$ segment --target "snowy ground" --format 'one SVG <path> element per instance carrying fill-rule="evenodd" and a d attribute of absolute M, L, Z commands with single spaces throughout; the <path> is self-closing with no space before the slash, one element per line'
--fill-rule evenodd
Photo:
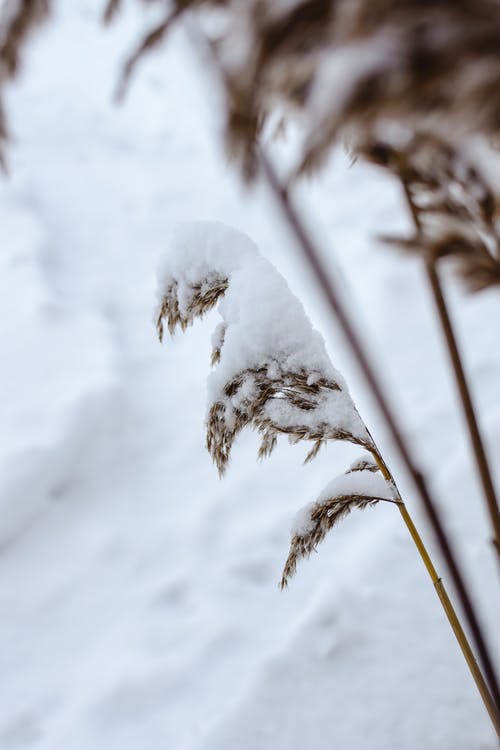
<path fill-rule="evenodd" d="M 394 508 L 382 507 L 351 517 L 299 572 L 287 593 L 277 589 L 293 515 L 356 455 L 349 447 L 332 446 L 307 468 L 301 465 L 305 448 L 283 445 L 267 463 L 255 463 L 256 436 L 242 435 L 226 479 L 221 483 L 204 449 L 203 418 L 213 316 L 160 347 L 151 324 L 157 264 L 176 220 L 220 219 L 248 233 L 284 274 L 325 336 L 335 365 L 345 373 L 358 406 L 390 458 L 392 449 L 340 336 L 333 327 L 264 189 L 245 193 L 218 151 L 216 103 L 187 41 L 177 33 L 163 53 L 143 66 L 122 109 L 110 103 L 120 60 L 137 33 L 132 11 L 110 32 L 98 29 L 99 2 L 77 0 L 61 5 L 56 19 L 31 49 L 22 83 L 10 92 L 9 109 L 15 141 L 10 153 L 12 177 L 0 185 L 1 263 L 0 592 L 0 749 L 113 750 L 168 748 L 174 750 L 282 750 L 493 749 L 494 737 L 430 584 Z M 334 246 L 347 291 L 405 419 L 407 431 L 442 500 L 448 525 L 468 565 L 486 626 L 494 641 L 499 615 L 496 570 L 486 541 L 488 534 L 448 374 L 433 326 L 418 264 L 397 259 L 370 239 L 374 232 L 405 226 L 398 194 L 378 173 L 358 165 L 351 170 L 340 155 L 321 179 L 303 188 L 302 202 L 314 216 L 324 247 Z M 465 299 L 452 288 L 474 385 L 499 482 L 500 396 L 499 293 Z M 408 503 L 432 547 L 432 537 L 408 488 Z"/>

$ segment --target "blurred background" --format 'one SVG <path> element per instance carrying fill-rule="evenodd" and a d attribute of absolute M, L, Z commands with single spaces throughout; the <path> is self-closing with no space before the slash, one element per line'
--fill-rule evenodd
<path fill-rule="evenodd" d="M 257 438 L 242 433 L 226 477 L 221 482 L 204 447 L 205 383 L 217 313 L 160 346 L 152 322 L 158 261 L 167 253 L 170 228 L 181 219 L 221 220 L 247 233 L 283 274 L 324 336 L 335 366 L 345 375 L 357 405 L 398 478 L 403 493 L 440 565 L 439 553 L 360 376 L 264 186 L 244 188 L 222 150 L 220 102 L 211 77 L 182 27 L 174 29 L 165 46 L 144 60 L 121 107 L 112 100 L 123 61 L 144 30 L 144 15 L 131 6 L 109 30 L 101 28 L 102 2 L 77 0 L 56 5 L 54 16 L 27 47 L 22 75 L 6 92 L 10 131 L 9 174 L 0 181 L 0 674 L 0 750 L 116 750 L 166 748 L 174 750 L 281 750 L 494 749 L 492 730 L 421 563 L 395 509 L 388 505 L 350 517 L 300 569 L 287 592 L 277 590 L 294 514 L 357 454 L 346 445 L 331 445 L 310 465 L 302 466 L 306 448 L 283 443 L 268 462 L 256 463 Z M 441 501 L 447 527 L 469 572 L 483 624 L 493 638 L 498 635 L 497 577 L 485 518 L 449 373 L 419 264 L 377 243 L 375 234 L 404 230 L 409 223 L 398 187 L 371 166 L 354 164 L 339 150 L 319 177 L 301 183 L 298 197 L 303 213 L 341 283 L 404 424 L 408 438 Z M 451 280 L 446 288 L 460 321 L 474 393 L 492 456 L 498 458 L 500 406 L 499 298 L 495 290 L 470 298 Z M 285 162 L 294 145 L 292 136 L 272 146 L 277 159 Z"/>

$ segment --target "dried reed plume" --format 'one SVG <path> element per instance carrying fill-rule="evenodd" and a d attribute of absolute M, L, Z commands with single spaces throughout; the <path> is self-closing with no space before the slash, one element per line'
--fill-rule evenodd
<path fill-rule="evenodd" d="M 360 418 L 341 378 L 328 361 L 320 338 L 314 341 L 314 333 L 301 308 L 276 270 L 260 257 L 253 245 L 249 253 L 249 240 L 230 228 L 204 222 L 179 229 L 180 236 L 174 237 L 172 259 L 161 282 L 156 326 L 161 341 L 164 333 L 164 320 L 172 336 L 178 327 L 184 330 L 216 305 L 225 294 L 233 294 L 212 339 L 212 364 L 223 371 L 222 383 L 210 394 L 207 421 L 206 446 L 221 475 L 226 470 L 235 438 L 246 427 L 253 427 L 262 435 L 258 458 L 268 457 L 275 448 L 278 436 L 285 434 L 292 443 L 304 440 L 314 443 L 304 461 L 312 460 L 324 444 L 332 440 L 344 440 L 365 448 L 372 456 L 355 462 L 344 476 L 330 483 L 317 502 L 302 512 L 302 528 L 294 532 L 281 583 L 282 589 L 294 573 L 299 559 L 309 555 L 337 523 L 355 508 L 362 509 L 375 505 L 382 500 L 402 503 L 396 486 L 371 436 Z M 243 333 L 248 337 L 256 329 L 258 358 L 241 367 L 231 362 L 234 352 L 226 352 L 227 340 Z M 282 312 L 289 313 L 299 332 L 298 338 L 290 339 L 286 332 L 275 339 L 267 337 L 265 323 L 276 325 L 275 317 Z M 301 349 L 303 339 L 314 364 L 308 369 L 303 355 L 289 349 Z M 277 304 L 268 321 L 258 317 L 261 310 Z M 256 291 L 244 300 L 240 298 L 241 290 L 253 286 Z M 226 258 L 224 243 L 232 248 L 236 257 Z M 258 289 L 257 279 L 272 299 L 266 299 Z M 239 260 L 237 256 L 239 245 L 246 251 Z M 191 245 L 198 247 L 199 256 L 193 256 Z M 259 308 L 253 303 L 259 292 Z M 318 363 L 324 370 L 323 374 L 317 371 Z M 228 265 L 226 274 L 220 270 Z M 249 349 L 256 348 L 248 341 Z"/>
<path fill-rule="evenodd" d="M 228 287 L 228 279 L 213 275 L 208 280 L 190 285 L 190 301 L 186 309 L 180 312 L 178 296 L 178 284 L 175 282 L 165 291 L 160 304 L 156 321 L 156 326 L 160 342 L 163 342 L 164 330 L 164 321 L 166 320 L 169 332 L 173 335 L 177 326 L 184 331 L 197 317 L 201 317 L 213 308 Z"/>
<path fill-rule="evenodd" d="M 280 585 L 282 589 L 287 586 L 290 578 L 295 574 L 298 560 L 309 557 L 332 529 L 355 509 L 363 510 L 368 507 L 373 507 L 380 502 L 399 503 L 398 496 L 393 484 L 384 480 L 381 476 L 378 483 L 368 482 L 369 491 L 360 490 L 360 485 L 365 478 L 371 480 L 372 474 L 380 471 L 378 465 L 362 459 L 349 470 L 346 475 L 355 473 L 356 481 L 351 483 L 352 487 L 349 492 L 345 482 L 339 484 L 339 478 L 323 491 L 317 501 L 301 511 L 299 520 L 292 534 L 290 549 L 284 568 Z M 381 490 L 380 495 L 374 494 L 374 490 Z"/>
<path fill-rule="evenodd" d="M 418 133 L 398 145 L 379 140 L 357 146 L 356 151 L 366 159 L 386 168 L 400 180 L 408 200 L 411 212 L 415 220 L 415 235 L 407 238 L 385 238 L 404 249 L 419 252 L 427 259 L 434 262 L 445 257 L 453 260 L 458 273 L 470 290 L 477 291 L 500 284 L 500 235 L 498 231 L 496 209 L 497 202 L 493 191 L 477 165 L 472 164 L 452 145 L 429 133 Z"/>
<path fill-rule="evenodd" d="M 497 45 L 500 32 L 500 5 L 494 0 L 401 0 L 303 0 L 289 4 L 268 0 L 171 0 L 139 0 L 145 6 L 154 6 L 160 11 L 154 26 L 141 39 L 124 64 L 117 94 L 123 96 L 133 71 L 144 55 L 162 45 L 172 24 L 191 11 L 210 38 L 213 53 L 217 55 L 226 90 L 227 148 L 240 161 L 247 177 L 256 173 L 255 146 L 265 120 L 279 112 L 287 118 L 300 111 L 304 136 L 299 172 L 322 166 L 341 135 L 351 134 L 369 140 L 392 123 L 419 130 L 460 137 L 471 132 L 497 137 L 499 129 L 500 52 Z M 50 13 L 50 0 L 12 0 L 6 4 L 8 22 L 4 33 L 0 60 L 9 76 L 18 69 L 21 49 L 29 32 Z M 124 6 L 123 0 L 108 0 L 102 12 L 105 23 L 115 20 Z M 211 11 L 217 11 L 217 24 L 204 24 Z"/>
<path fill-rule="evenodd" d="M 208 46 L 226 91 L 227 147 L 249 179 L 256 175 L 258 163 L 258 142 L 264 121 L 270 116 L 290 117 L 300 111 L 303 131 L 302 152 L 291 179 L 324 165 L 330 152 L 341 136 L 366 144 L 362 149 L 371 160 L 382 160 L 401 180 L 415 221 L 416 235 L 395 240 L 400 246 L 422 253 L 428 264 L 450 255 L 470 290 L 480 290 L 500 283 L 500 256 L 495 209 L 498 199 L 479 171 L 463 159 L 463 142 L 472 134 L 497 140 L 499 127 L 500 54 L 497 47 L 500 29 L 500 5 L 493 0 L 396 0 L 302 0 L 292 3 L 277 3 L 270 0 L 249 0 L 244 5 L 234 0 L 187 0 L 172 3 L 158 27 L 143 40 L 124 68 L 123 83 L 145 52 L 159 45 L 174 20 L 187 10 L 204 10 L 198 17 L 202 30 L 205 11 L 216 6 L 225 18 L 216 35 L 208 33 Z M 500 520 L 493 483 L 487 479 L 497 530 Z M 488 474 L 483 450 L 482 474 Z M 401 131 L 406 133 L 406 142 L 399 143 Z M 215 350 L 212 361 L 217 362 L 221 352 Z M 387 135 L 397 133 L 395 144 Z M 498 529 L 495 536 L 500 553 Z M 265 445 L 274 445 L 271 436 Z"/>
<path fill-rule="evenodd" d="M 1 40 L 0 45 L 0 78 L 2 82 L 7 78 L 12 77 L 19 71 L 22 52 L 27 40 L 34 29 L 49 17 L 51 5 L 50 0 L 7 0 L 3 5 L 1 10 L 0 27 Z"/>
<path fill-rule="evenodd" d="M 400 176 L 405 171 L 403 183 L 416 223 L 415 237 L 398 242 L 433 259 L 453 255 L 470 287 L 478 290 L 498 283 L 498 243 L 495 212 L 497 197 L 477 171 L 462 171 L 461 144 L 471 134 L 496 140 L 499 134 L 500 48 L 500 4 L 494 0 L 297 0 L 293 2 L 222 0 L 141 0 L 159 8 L 164 13 L 131 54 L 123 69 L 117 95 L 122 96 L 138 61 L 164 41 L 174 22 L 188 11 L 194 11 L 216 60 L 226 92 L 226 144 L 247 178 L 255 176 L 259 163 L 259 138 L 266 120 L 277 115 L 286 119 L 299 112 L 303 135 L 302 146 L 291 180 L 324 165 L 341 137 L 376 146 L 385 141 L 387 165 Z M 234 438 L 248 424 L 262 433 L 261 457 L 272 452 L 278 434 L 314 442 L 308 458 L 312 458 L 327 439 L 347 439 L 369 450 L 394 493 L 391 503 L 395 501 L 430 575 L 498 734 L 500 730 L 498 685 L 477 619 L 428 493 L 408 453 L 363 352 L 331 293 L 329 299 L 351 342 L 430 515 L 465 608 L 488 679 L 490 694 L 447 594 L 384 463 L 343 386 L 336 379 L 309 369 L 306 361 L 300 366 L 278 368 L 272 354 L 229 376 L 210 406 L 206 443 L 221 473 L 225 469 Z M 48 16 L 50 0 L 8 0 L 3 4 L 0 33 L 0 150 L 8 134 L 1 99 L 3 85 L 18 71 L 24 44 L 32 29 Z M 162 338 L 164 318 L 170 331 L 185 327 L 217 303 L 232 284 L 230 277 L 220 276 L 193 284 L 189 303 L 179 297 L 176 284 L 164 288 L 158 318 L 158 333 Z M 388 497 L 353 492 L 325 497 L 311 518 L 311 539 L 296 542 L 295 558 L 289 558 L 289 570 L 322 539 L 327 530 L 354 507 L 366 507 Z M 387 153 L 401 148 L 386 136 L 395 129 L 433 134 L 429 141 L 440 142 L 436 166 L 424 156 L 430 147 L 415 140 L 410 159 L 403 165 Z M 331 419 L 316 419 L 342 396 L 360 423 L 351 430 Z M 274 180 L 275 193 L 282 201 L 288 221 L 304 248 L 309 240 L 287 204 L 286 190 Z M 220 326 L 211 357 L 217 372 L 223 367 L 229 330 Z M 107 0 L 103 20 L 111 22 L 123 6 L 122 0 Z M 206 12 L 217 8 L 217 23 L 204 26 Z M 461 195 L 448 191 L 448 177 Z M 455 149 L 442 145 L 451 135 Z M 372 145 L 366 151 L 376 161 Z"/>
<path fill-rule="evenodd" d="M 414 236 L 409 238 L 391 238 L 390 241 L 406 249 L 419 252 L 423 259 L 436 310 L 452 365 L 487 510 L 490 517 L 495 548 L 500 562 L 500 507 L 463 362 L 439 274 L 439 264 L 442 259 L 452 258 L 459 274 L 469 289 L 476 291 L 500 285 L 500 240 L 496 210 L 497 202 L 492 190 L 478 168 L 470 163 L 456 148 L 429 134 L 416 134 L 412 138 L 397 146 L 381 142 L 366 144 L 357 149 L 365 158 L 390 170 L 400 180 L 414 224 Z"/>
<path fill-rule="evenodd" d="M 308 441 L 314 443 L 305 458 L 306 462 L 312 460 L 328 440 L 344 440 L 373 451 L 374 443 L 361 421 L 345 388 L 333 378 L 311 371 L 295 362 L 290 367 L 280 352 L 269 351 L 263 354 L 259 361 L 232 372 L 210 405 L 207 418 L 206 446 L 221 475 L 226 470 L 235 439 L 245 427 L 252 427 L 261 435 L 258 458 L 268 457 L 276 447 L 278 435 L 286 435 L 290 442 Z M 156 322 L 159 339 L 163 340 L 165 320 L 170 334 L 178 327 L 184 330 L 198 317 L 202 316 L 216 305 L 231 285 L 230 277 L 205 269 L 205 277 L 187 283 L 181 278 L 170 277 L 168 285 L 161 295 Z M 218 366 L 224 359 L 225 341 L 232 324 L 226 321 L 217 328 L 213 339 L 212 366 Z M 333 412 L 337 405 L 342 410 L 350 410 L 350 420 L 339 420 Z M 265 305 L 267 301 L 261 300 L 258 305 Z"/>
<path fill-rule="evenodd" d="M 222 476 L 226 468 L 236 436 L 246 427 L 251 426 L 261 434 L 261 443 L 258 453 L 259 459 L 270 456 L 276 445 L 279 434 L 286 435 L 292 444 L 304 440 L 313 442 L 313 446 L 306 455 L 305 462 L 311 461 L 329 440 L 344 440 L 366 448 L 372 446 L 368 437 L 362 437 L 325 420 L 313 425 L 301 422 L 300 417 L 314 411 L 320 412 L 328 400 L 329 393 L 342 391 L 337 383 L 323 379 L 311 382 L 307 371 L 283 373 L 279 381 L 268 377 L 269 365 L 265 364 L 261 368 L 244 370 L 224 386 L 224 394 L 229 398 L 237 396 L 240 391 L 251 391 L 251 397 L 244 398 L 240 406 L 233 408 L 232 418 L 228 424 L 226 403 L 218 401 L 211 406 L 207 422 L 207 447 Z M 278 402 L 281 407 L 285 403 L 295 407 L 298 420 L 292 424 L 284 424 L 280 419 L 281 413 L 275 418 L 270 417 L 268 407 Z"/>
<path fill-rule="evenodd" d="M 410 0 L 304 0 L 292 3 L 277 3 L 273 0 L 248 0 L 243 4 L 234 0 L 179 0 L 169 4 L 157 27 L 147 35 L 130 59 L 134 66 L 143 54 L 161 43 L 172 21 L 188 10 L 204 12 L 197 17 L 202 25 L 208 8 L 216 8 L 224 18 L 212 40 L 222 68 L 227 92 L 227 128 L 229 148 L 247 165 L 255 161 L 255 139 L 265 118 L 281 107 L 288 113 L 298 109 L 304 113 L 305 135 L 300 170 L 320 167 L 341 133 L 347 131 L 372 136 L 380 124 L 392 123 L 442 132 L 499 134 L 500 51 L 497 44 L 500 33 L 500 6 L 493 0 Z M 108 3 L 108 17 L 114 14 L 116 2 Z"/>
<path fill-rule="evenodd" d="M 172 336 L 177 328 L 183 330 L 214 307 L 226 295 L 232 295 L 223 311 L 223 322 L 219 324 L 212 339 L 212 363 L 222 374 L 221 382 L 210 392 L 206 429 L 206 446 L 221 475 L 225 472 L 236 437 L 246 427 L 255 428 L 262 438 L 257 457 L 264 458 L 273 452 L 279 435 L 286 435 L 290 442 L 309 441 L 313 444 L 304 461 L 311 461 L 327 441 L 344 440 L 364 448 L 371 455 L 355 462 L 344 477 L 331 483 L 308 511 L 307 529 L 294 534 L 290 551 L 281 582 L 283 587 L 295 571 L 298 560 L 311 552 L 331 529 L 354 508 L 363 509 L 384 500 L 403 504 L 396 485 L 369 432 L 360 417 L 341 377 L 330 364 L 319 335 L 314 332 L 301 307 L 275 269 L 260 257 L 253 243 L 236 231 L 222 225 L 201 222 L 180 227 L 173 241 L 172 257 L 163 272 L 160 285 L 156 326 L 159 338 L 163 339 L 165 321 Z M 266 329 L 277 325 L 276 317 L 282 313 L 291 317 L 299 334 L 281 333 L 278 338 L 268 339 Z M 234 338 L 245 334 L 248 349 L 258 351 L 258 360 L 245 351 L 243 367 L 234 362 Z M 244 300 L 240 296 L 245 288 L 255 290 Z M 267 318 L 258 317 L 269 306 L 272 311 Z M 257 336 L 257 348 L 247 338 L 251 335 Z M 301 348 L 313 361 L 309 368 Z M 265 299 L 258 285 L 273 298 Z M 226 255 L 226 246 L 234 251 L 230 257 Z M 256 293 L 260 299 L 255 306 Z"/>

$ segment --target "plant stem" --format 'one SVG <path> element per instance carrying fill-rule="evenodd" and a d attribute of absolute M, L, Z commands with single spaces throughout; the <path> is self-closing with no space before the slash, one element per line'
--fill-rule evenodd
<path fill-rule="evenodd" d="M 261 173 L 275 198 L 286 222 L 307 261 L 326 300 L 345 336 L 387 425 L 404 464 L 413 481 L 427 514 L 455 585 L 479 655 L 492 701 L 485 705 L 491 717 L 488 705 L 492 705 L 494 725 L 499 736 L 500 717 L 500 693 L 492 660 L 466 586 L 424 478 L 414 463 L 407 445 L 370 360 L 363 347 L 348 313 L 311 237 L 307 231 L 286 190 L 261 146 L 256 143 L 256 151 Z M 205 51 L 218 74 L 222 75 L 220 62 L 204 36 L 193 23 L 189 28 L 195 43 Z M 443 599 L 439 596 L 448 617 L 447 598 Z M 485 681 L 476 663 L 479 681 Z M 442 583 L 437 590 L 439 595 L 442 590 Z"/>
<path fill-rule="evenodd" d="M 500 713 L 500 693 L 492 659 L 463 577 L 445 532 L 435 505 L 423 476 L 414 463 L 408 447 L 370 360 L 353 325 L 334 282 L 330 276 L 313 241 L 305 227 L 290 199 L 287 191 L 280 181 L 273 167 L 264 152 L 260 148 L 259 157 L 262 173 L 271 191 L 274 195 L 285 220 L 309 264 L 330 308 L 335 316 L 346 338 L 389 429 L 395 444 L 406 468 L 412 479 L 427 513 L 454 583 L 473 637 L 497 715 Z"/>
<path fill-rule="evenodd" d="M 461 624 L 441 578 L 438 575 L 429 553 L 419 533 L 401 496 L 391 473 L 377 448 L 371 452 L 383 476 L 395 489 L 399 511 L 430 577 L 443 608 L 477 688 L 497 734 L 500 739 L 500 715 L 482 674 Z"/>
<path fill-rule="evenodd" d="M 425 263 L 427 277 L 429 282 L 454 373 L 463 411 L 467 424 L 471 446 L 473 451 L 487 509 L 491 522 L 493 533 L 493 543 L 500 563 L 500 514 L 499 505 L 484 445 L 479 428 L 465 372 L 453 327 L 437 270 L 437 259 L 427 256 Z M 416 231 L 420 233 L 422 228 L 419 211 L 413 200 L 408 186 L 405 180 L 400 176 L 407 204 L 413 219 Z"/>
<path fill-rule="evenodd" d="M 493 544 L 500 563 L 500 514 L 498 502 L 483 442 L 479 428 L 470 392 L 453 328 L 437 270 L 435 261 L 427 258 L 426 263 L 427 275 L 446 342 L 450 360 L 452 364 L 465 418 L 467 423 L 471 446 L 474 454 L 478 472 L 481 481 L 483 492 L 493 531 Z"/>

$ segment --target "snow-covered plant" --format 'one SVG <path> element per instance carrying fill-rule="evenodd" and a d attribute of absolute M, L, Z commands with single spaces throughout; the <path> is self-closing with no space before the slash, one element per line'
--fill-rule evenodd
<path fill-rule="evenodd" d="M 247 178 L 263 173 L 326 294 L 337 317 L 346 320 L 319 266 L 318 256 L 288 200 L 288 191 L 270 167 L 260 144 L 264 121 L 299 111 L 302 142 L 289 181 L 324 165 L 332 149 L 342 138 L 374 145 L 382 139 L 391 147 L 398 146 L 402 131 L 410 139 L 421 131 L 451 145 L 453 177 L 450 181 L 451 210 L 434 212 L 431 205 L 417 205 L 418 182 L 399 175 L 415 225 L 418 245 L 432 248 L 432 254 L 426 253 L 426 268 L 456 376 L 500 558 L 500 512 L 455 338 L 435 263 L 440 256 L 453 254 L 472 287 L 481 288 L 497 283 L 498 251 L 496 232 L 498 195 L 488 205 L 477 192 L 479 181 L 471 171 L 463 172 L 463 154 L 470 136 L 479 137 L 483 145 L 498 141 L 498 122 L 500 4 L 495 0 L 315 0 L 175 0 L 170 18 L 166 17 L 158 28 L 160 39 L 172 19 L 185 11 L 203 9 L 197 16 L 226 90 L 227 145 Z M 490 696 L 463 632 L 432 565 L 428 569 L 479 690 L 500 735 L 500 689 L 474 609 L 425 484 L 408 453 L 360 347 L 351 334 L 350 340 L 428 511 L 461 598 L 492 691 Z M 213 27 L 203 26 L 205 8 L 212 6 L 223 9 Z M 130 60 L 135 63 L 154 43 L 154 33 Z M 478 230 L 474 204 L 479 205 L 488 228 Z M 404 518 L 413 536 L 411 519 Z M 462 196 L 457 202 L 454 192 L 458 188 Z M 420 541 L 414 538 L 425 562 Z M 451 152 L 443 149 L 445 163 Z M 472 206 L 472 217 L 463 219 Z"/>
<path fill-rule="evenodd" d="M 495 0 L 312 0 L 173 0 L 160 4 L 157 24 L 145 35 L 124 66 L 120 89 L 121 94 L 140 58 L 163 41 L 172 24 L 189 11 L 196 20 L 195 29 L 220 76 L 225 93 L 226 146 L 248 180 L 255 176 L 265 161 L 259 143 L 265 122 L 295 120 L 300 136 L 295 166 L 288 178 L 289 183 L 327 163 L 330 152 L 341 139 L 350 143 L 352 152 L 387 166 L 402 184 L 415 225 L 416 235 L 398 243 L 423 255 L 460 393 L 493 530 L 493 536 L 500 561 L 500 510 L 450 318 L 435 264 L 441 257 L 450 256 L 472 290 L 500 284 L 500 255 L 497 208 L 500 200 L 476 167 L 472 167 L 464 157 L 471 137 L 480 139 L 486 150 L 498 139 L 498 92 L 500 88 L 500 58 L 498 50 L 500 4 Z M 113 20 L 122 5 L 120 0 L 108 0 L 104 19 Z"/>
<path fill-rule="evenodd" d="M 498 196 L 484 181 L 476 164 L 471 170 L 463 154 L 471 135 L 482 137 L 483 145 L 498 137 L 499 125 L 500 57 L 497 43 L 500 32 L 500 4 L 494 0 L 335 0 L 175 0 L 161 4 L 157 25 L 144 37 L 124 67 L 122 85 L 143 55 L 161 43 L 172 23 L 190 11 L 205 34 L 226 91 L 226 145 L 248 178 L 257 173 L 259 137 L 266 119 L 294 120 L 302 136 L 290 181 L 325 164 L 332 148 L 342 139 L 362 145 L 353 151 L 359 155 L 374 154 L 381 145 L 399 155 L 391 164 L 392 170 L 412 192 L 412 182 L 418 189 L 437 180 L 440 191 L 458 186 L 465 200 L 452 199 L 439 214 L 441 231 L 436 249 L 437 217 L 435 206 L 420 204 L 420 217 L 430 216 L 434 226 L 427 223 L 417 242 L 436 252 L 454 255 L 471 288 L 476 289 L 499 282 L 500 253 L 495 225 Z M 480 227 L 475 213 L 464 209 L 467 202 L 478 204 L 486 186 L 489 215 L 483 214 L 487 225 Z M 110 21 L 122 6 L 120 0 L 109 0 L 105 16 Z M 206 23 L 214 10 L 216 23 Z"/>
<path fill-rule="evenodd" d="M 138 0 L 154 9 L 156 22 L 124 64 L 119 90 L 122 94 L 138 60 L 163 41 L 172 25 L 188 11 L 195 17 L 200 40 L 206 41 L 226 92 L 226 145 L 248 179 L 262 171 L 284 210 L 284 215 L 314 267 L 310 243 L 304 241 L 304 230 L 290 208 L 287 189 L 271 172 L 260 143 L 265 121 L 288 120 L 297 112 L 302 138 L 288 183 L 325 164 L 332 148 L 342 139 L 363 144 L 359 153 L 377 161 L 382 141 L 388 166 L 403 185 L 415 226 L 415 236 L 402 243 L 424 256 L 459 385 L 484 486 L 487 493 L 500 557 L 500 515 L 454 338 L 434 263 L 440 256 L 453 255 L 472 288 L 482 288 L 498 283 L 498 189 L 484 194 L 480 172 L 463 171 L 465 147 L 471 135 L 489 147 L 498 141 L 500 76 L 500 2 L 494 0 L 232 0 Z M 261 456 L 270 454 L 279 434 L 314 443 L 307 457 L 312 458 L 326 440 L 343 439 L 361 445 L 372 454 L 419 549 L 482 696 L 500 732 L 500 692 L 474 608 L 424 482 L 408 452 L 355 336 L 348 337 L 425 505 L 460 595 L 493 695 L 493 702 L 453 609 L 383 461 L 351 401 L 344 383 L 331 366 L 325 368 L 321 346 L 312 346 L 319 362 L 307 358 L 289 359 L 281 348 L 266 347 L 249 361 L 232 356 L 232 334 L 239 321 L 230 311 L 234 287 L 244 270 L 230 264 L 206 264 L 206 272 L 191 277 L 182 263 L 165 274 L 159 318 L 159 334 L 165 318 L 170 328 L 183 327 L 219 301 L 224 321 L 214 336 L 213 361 L 217 366 L 211 378 L 207 444 L 221 473 L 225 469 L 235 437 L 248 424 L 261 432 Z M 2 86 L 17 71 L 24 42 L 32 28 L 47 16 L 51 0 L 5 0 L 0 7 L 0 149 L 7 135 L 1 100 Z M 333 520 L 345 513 L 335 493 L 309 509 L 309 522 L 296 533 L 295 560 L 319 542 Z M 123 0 L 107 0 L 104 17 L 109 23 L 124 5 Z M 346 509 L 368 504 L 369 495 L 350 494 Z M 350 328 L 331 294 L 332 308 L 345 329 Z M 421 132 L 431 136 L 424 149 L 418 144 Z M 411 146 L 410 153 L 401 147 L 401 132 Z M 430 141 L 437 161 L 428 160 Z"/>
<path fill-rule="evenodd" d="M 295 571 L 298 561 L 310 554 L 338 522 L 356 508 L 360 510 L 386 501 L 396 505 L 425 565 L 493 723 L 498 727 L 495 705 L 449 597 L 402 499 L 389 469 L 356 409 L 343 379 L 328 358 L 322 338 L 312 327 L 301 304 L 292 294 L 276 269 L 259 254 L 253 242 L 237 231 L 221 224 L 202 222 L 179 227 L 174 235 L 171 251 L 160 273 L 156 322 L 159 338 L 163 337 L 165 321 L 172 335 L 178 326 L 184 330 L 197 318 L 217 305 L 222 319 L 212 338 L 212 364 L 216 366 L 209 379 L 207 419 L 207 447 L 221 474 L 226 470 L 235 438 L 247 425 L 261 433 L 260 457 L 270 455 L 281 433 L 293 442 L 305 440 L 314 443 L 305 460 L 313 458 L 328 440 L 346 440 L 362 447 L 371 455 L 355 462 L 347 473 L 331 481 L 316 500 L 301 510 L 292 529 L 290 549 L 279 584 L 284 588 Z"/>
<path fill-rule="evenodd" d="M 271 455 L 279 434 L 287 435 L 293 443 L 303 440 L 313 442 L 305 461 L 313 458 L 327 440 L 346 440 L 370 450 L 374 444 L 355 408 L 343 379 L 331 364 L 320 336 L 312 327 L 300 303 L 290 292 L 283 278 L 269 262 L 262 257 L 249 239 L 224 225 L 203 223 L 180 226 L 174 238 L 174 251 L 163 270 L 157 332 L 162 338 L 164 318 L 172 334 L 177 326 L 183 329 L 218 303 L 222 319 L 212 338 L 214 371 L 209 380 L 209 403 L 207 419 L 207 446 L 221 474 L 225 471 L 236 435 L 247 426 L 253 426 L 261 435 L 260 457 Z"/>
<path fill-rule="evenodd" d="M 179 226 L 174 234 L 171 251 L 160 273 L 159 298 L 156 321 L 159 338 L 163 338 L 165 321 L 172 335 L 178 326 L 183 330 L 217 304 L 222 320 L 214 331 L 212 363 L 215 367 L 209 378 L 206 426 L 206 445 L 221 475 L 226 470 L 235 438 L 246 427 L 253 427 L 261 435 L 260 459 L 271 454 L 280 435 L 284 435 L 293 443 L 305 440 L 313 444 L 305 460 L 312 460 L 326 442 L 333 440 L 344 440 L 360 446 L 371 454 L 373 460 L 359 459 L 348 473 L 329 484 L 317 501 L 302 511 L 300 524 L 294 528 L 290 553 L 282 578 L 283 587 L 295 570 L 298 559 L 310 554 L 333 526 L 354 508 L 362 509 L 382 501 L 401 502 L 401 498 L 370 434 L 356 409 L 344 380 L 331 363 L 320 334 L 314 330 L 300 302 L 290 291 L 282 276 L 259 252 L 251 240 L 237 231 L 219 223 L 200 222 Z"/>
<path fill-rule="evenodd" d="M 297 515 L 293 524 L 290 551 L 284 567 L 281 583 L 282 588 L 286 586 L 290 577 L 294 575 L 298 561 L 302 558 L 309 556 L 332 528 L 355 508 L 362 509 L 376 505 L 379 501 L 398 502 L 395 498 L 394 483 L 386 481 L 381 474 L 378 464 L 365 459 L 360 459 L 353 464 L 345 474 L 335 478 L 323 489 L 316 501 L 304 507 Z"/>

